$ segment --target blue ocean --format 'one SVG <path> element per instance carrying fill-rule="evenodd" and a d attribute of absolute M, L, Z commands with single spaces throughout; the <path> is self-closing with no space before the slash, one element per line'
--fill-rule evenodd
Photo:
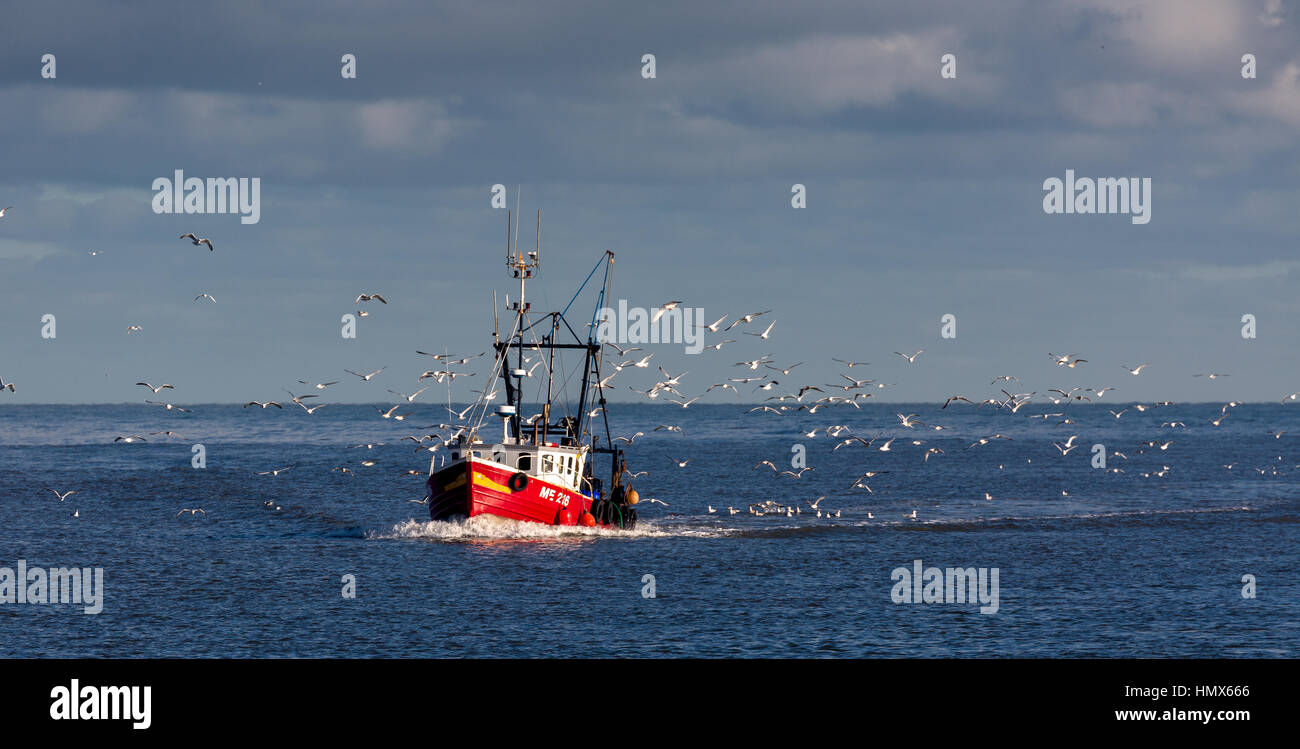
<path fill-rule="evenodd" d="M 404 438 L 448 418 L 445 406 L 415 402 L 402 423 L 381 419 L 372 405 L 333 405 L 316 413 L 199 403 L 183 414 L 144 405 L 0 405 L 0 522 L 5 530 L 0 566 L 103 568 L 103 611 L 89 615 L 73 603 L 0 603 L 0 655 L 8 657 L 1240 657 L 1295 657 L 1300 646 L 1300 406 L 1244 404 L 1227 410 L 1217 403 L 1134 409 L 1130 404 L 1028 405 L 1018 411 L 963 404 L 875 404 L 773 414 L 745 405 L 608 404 L 614 435 L 642 433 L 626 450 L 642 502 L 635 530 L 560 529 L 487 518 L 433 523 L 420 501 L 431 455 Z M 984 613 L 979 602 L 902 596 L 899 571 L 920 568 L 997 570 L 997 611 Z M 901 427 L 897 414 L 916 414 L 923 426 Z M 836 445 L 853 434 L 875 442 Z M 1068 417 L 1028 418 L 1064 409 Z"/>

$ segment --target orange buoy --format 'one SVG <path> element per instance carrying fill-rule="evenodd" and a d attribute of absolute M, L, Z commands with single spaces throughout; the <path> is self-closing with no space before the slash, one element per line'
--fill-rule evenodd
<path fill-rule="evenodd" d="M 585 527 L 594 527 L 596 523 L 594 516 L 589 512 L 583 512 L 580 518 L 580 524 Z"/>
<path fill-rule="evenodd" d="M 639 502 L 639 493 L 633 488 L 629 488 L 625 495 L 626 504 L 630 506 L 635 505 Z"/>

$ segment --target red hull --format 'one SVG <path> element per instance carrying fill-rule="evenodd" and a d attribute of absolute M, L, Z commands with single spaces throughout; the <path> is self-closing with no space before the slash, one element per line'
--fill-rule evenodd
<path fill-rule="evenodd" d="M 470 458 L 446 467 L 430 476 L 428 480 L 430 515 L 433 520 L 445 520 L 457 517 L 472 517 L 487 514 L 516 520 L 563 526 L 578 526 L 584 512 L 590 511 L 593 500 L 560 484 L 517 473 L 496 464 Z"/>

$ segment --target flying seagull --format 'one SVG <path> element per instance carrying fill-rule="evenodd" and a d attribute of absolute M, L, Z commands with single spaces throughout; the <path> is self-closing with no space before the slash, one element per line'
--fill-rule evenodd
<path fill-rule="evenodd" d="M 215 250 L 212 241 L 208 238 L 200 238 L 191 232 L 177 237 L 181 239 L 190 239 L 194 245 L 198 246 L 199 245 L 206 244 L 211 251 Z"/>
<path fill-rule="evenodd" d="M 678 305 L 682 303 L 681 301 L 669 301 L 659 307 L 653 315 L 651 320 L 651 324 L 655 323 L 665 312 L 676 309 Z"/>
<path fill-rule="evenodd" d="M 367 382 L 387 368 L 383 367 L 368 374 L 362 374 L 346 369 L 344 371 L 358 377 Z"/>
<path fill-rule="evenodd" d="M 916 359 L 925 350 L 922 349 L 909 356 L 900 352 L 893 352 L 896 354 L 905 359 L 910 364 L 914 363 Z"/>
<path fill-rule="evenodd" d="M 174 389 L 174 386 L 165 383 L 159 386 L 155 387 L 146 382 L 137 382 L 136 385 L 148 387 L 155 395 L 164 389 Z"/>

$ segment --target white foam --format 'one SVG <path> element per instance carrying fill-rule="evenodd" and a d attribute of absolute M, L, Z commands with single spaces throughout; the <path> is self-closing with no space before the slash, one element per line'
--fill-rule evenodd
<path fill-rule="evenodd" d="M 422 521 L 410 519 L 397 524 L 387 531 L 372 531 L 367 533 L 367 537 L 373 539 L 400 539 L 423 538 L 439 540 L 504 539 L 558 539 L 591 537 L 598 538 L 663 537 L 683 534 L 662 529 L 647 521 L 640 521 L 634 529 L 626 530 L 572 526 L 556 526 L 539 523 L 513 520 L 490 515 L 480 515 L 473 518 L 444 521 Z"/>

